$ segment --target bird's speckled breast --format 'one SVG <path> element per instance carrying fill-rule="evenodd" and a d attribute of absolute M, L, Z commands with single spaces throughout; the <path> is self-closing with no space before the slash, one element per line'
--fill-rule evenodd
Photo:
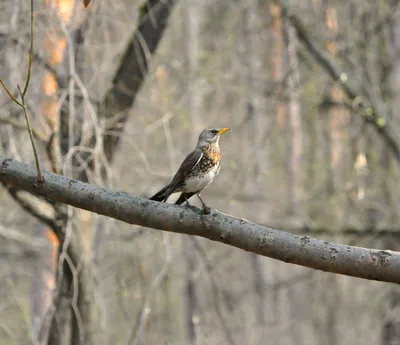
<path fill-rule="evenodd" d="M 204 175 L 211 171 L 211 170 L 215 170 L 219 166 L 220 162 L 220 152 L 219 148 L 215 145 L 209 145 L 208 147 L 204 148 L 203 152 L 203 156 L 200 162 L 193 168 L 188 176 L 188 178 L 192 177 L 193 176 L 199 176 Z"/>
<path fill-rule="evenodd" d="M 184 184 L 183 189 L 187 192 L 196 192 L 201 190 L 207 187 L 213 180 L 215 176 L 219 173 L 220 163 L 220 151 L 218 145 L 210 145 L 204 148 L 203 152 L 203 156 L 199 163 L 193 168 L 186 178 Z"/>

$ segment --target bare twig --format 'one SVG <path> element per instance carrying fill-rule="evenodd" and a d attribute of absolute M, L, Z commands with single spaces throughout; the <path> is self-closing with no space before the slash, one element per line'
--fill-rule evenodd
<path fill-rule="evenodd" d="M 400 138 L 399 134 L 400 130 L 395 122 L 390 120 L 385 114 L 378 113 L 376 109 L 370 105 L 373 102 L 365 102 L 366 98 L 362 91 L 351 85 L 348 75 L 343 69 L 330 58 L 329 54 L 319 47 L 310 36 L 306 27 L 299 17 L 295 14 L 290 12 L 288 6 L 285 5 L 284 1 L 279 1 L 282 11 L 282 16 L 288 19 L 295 29 L 299 39 L 317 62 L 334 81 L 338 82 L 348 98 L 353 111 L 358 112 L 366 123 L 372 125 L 385 141 L 388 146 L 394 155 L 400 165 Z"/>
<path fill-rule="evenodd" d="M 7 93 L 10 98 L 19 106 L 23 108 L 22 102 L 21 104 L 15 97 L 14 97 L 5 84 L 1 78 L 0 77 L 0 82 L 2 86 Z"/>
<path fill-rule="evenodd" d="M 18 84 L 17 86 L 20 93 L 22 106 L 22 107 L 27 125 L 29 135 L 32 146 L 37 172 L 37 183 L 41 183 L 44 182 L 43 175 L 42 177 L 40 166 L 39 158 L 36 147 L 35 141 L 33 137 L 33 133 L 27 109 L 25 102 L 25 97 L 24 93 L 20 88 Z"/>
<path fill-rule="evenodd" d="M 34 37 L 33 32 L 34 8 L 33 10 L 33 0 L 31 0 L 30 22 L 30 42 L 29 59 L 27 75 L 23 92 L 22 91 L 22 95 L 24 98 L 26 94 L 29 86 L 31 75 L 32 64 L 33 44 Z"/>

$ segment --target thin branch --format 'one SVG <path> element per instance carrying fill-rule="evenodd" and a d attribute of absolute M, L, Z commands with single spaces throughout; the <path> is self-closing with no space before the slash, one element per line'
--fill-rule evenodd
<path fill-rule="evenodd" d="M 23 105 L 14 97 L 5 84 L 1 78 L 0 77 L 0 82 L 2 86 L 8 95 L 12 100 L 14 102 L 19 106 L 22 108 L 23 108 Z"/>
<path fill-rule="evenodd" d="M 27 109 L 25 102 L 25 96 L 18 84 L 17 86 L 21 97 L 22 109 L 23 109 L 26 122 L 30 139 L 32 146 L 36 166 L 37 174 L 37 183 L 41 183 L 45 181 L 44 180 L 41 171 L 39 158 L 38 153 L 36 147 L 35 141 L 33 137 L 33 133 Z"/>
<path fill-rule="evenodd" d="M 31 75 L 32 63 L 33 41 L 33 35 L 34 37 L 33 28 L 33 20 L 34 16 L 33 9 L 33 0 L 31 0 L 31 12 L 30 35 L 30 47 L 28 69 L 27 76 L 24 87 L 23 92 L 20 88 L 18 84 L 17 86 L 21 99 L 20 103 L 11 93 L 4 83 L 0 77 L 0 82 L 4 89 L 12 100 L 19 106 L 23 109 L 31 143 L 32 145 L 37 172 L 37 177 L 36 181 L 38 184 L 44 182 L 43 175 L 42 177 L 40 166 L 39 158 L 33 136 L 33 130 L 32 130 L 26 104 L 25 103 L 25 96 L 28 89 Z"/>
<path fill-rule="evenodd" d="M 115 191 L 70 179 L 66 177 L 45 171 L 42 171 L 47 183 L 35 186 L 31 183 L 35 176 L 35 167 L 9 158 L 0 157 L 0 182 L 16 186 L 29 192 L 62 203 L 110 217 L 129 223 L 171 232 L 200 236 L 274 259 L 319 270 L 373 280 L 400 283 L 400 252 L 371 249 L 328 242 L 305 236 L 294 235 L 266 227 L 241 219 L 226 215 L 215 210 L 209 215 L 202 215 L 187 207 L 155 202 L 142 198 L 130 196 L 126 193 Z"/>
<path fill-rule="evenodd" d="M 400 137 L 399 135 L 400 131 L 395 122 L 390 120 L 386 115 L 377 112 L 375 108 L 367 104 L 364 99 L 364 94 L 351 85 L 348 74 L 343 71 L 341 67 L 337 65 L 323 49 L 319 48 L 312 38 L 309 35 L 307 28 L 298 16 L 290 12 L 284 1 L 280 1 L 281 11 L 283 17 L 287 18 L 291 23 L 295 29 L 299 39 L 317 62 L 333 80 L 339 82 L 342 89 L 349 99 L 353 111 L 359 112 L 364 121 L 374 127 L 377 132 L 381 135 L 394 155 L 400 165 Z"/>
<path fill-rule="evenodd" d="M 34 13 L 33 0 L 31 0 L 30 4 L 31 8 L 30 13 L 30 43 L 29 58 L 27 76 L 22 94 L 22 97 L 25 97 L 26 94 L 29 86 L 31 75 L 32 64 L 33 44 L 34 35 L 33 34 L 33 27 Z"/>
<path fill-rule="evenodd" d="M 54 207 L 49 203 L 26 192 L 15 187 L 16 186 L 11 187 L 9 184 L 3 183 L 3 185 L 7 190 L 12 198 L 26 211 L 30 214 L 44 223 L 53 229 L 59 229 L 59 224 L 57 223 L 57 219 Z"/>

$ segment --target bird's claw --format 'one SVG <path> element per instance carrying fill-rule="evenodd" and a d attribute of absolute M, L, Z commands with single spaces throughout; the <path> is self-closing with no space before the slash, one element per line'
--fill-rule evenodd
<path fill-rule="evenodd" d="M 197 212 L 198 208 L 198 207 L 191 205 L 188 203 L 187 202 L 185 206 L 190 209 Z"/>
<path fill-rule="evenodd" d="M 203 214 L 207 215 L 210 214 L 211 214 L 211 210 L 208 206 L 204 205 L 203 206 Z"/>
<path fill-rule="evenodd" d="M 211 214 L 211 208 L 209 208 L 206 204 L 205 206 L 204 204 L 202 209 L 199 209 L 198 207 L 191 205 L 187 203 L 186 202 L 186 207 L 199 214 L 202 214 L 207 215 Z"/>

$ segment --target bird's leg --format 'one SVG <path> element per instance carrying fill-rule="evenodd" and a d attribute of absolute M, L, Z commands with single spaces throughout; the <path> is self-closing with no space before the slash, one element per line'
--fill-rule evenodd
<path fill-rule="evenodd" d="M 187 196 L 186 198 L 186 194 L 183 194 L 186 201 L 186 205 L 190 207 L 191 207 L 190 203 L 189 202 Z"/>
<path fill-rule="evenodd" d="M 201 202 L 203 207 L 203 213 L 205 214 L 209 214 L 211 213 L 211 209 L 207 206 L 201 198 L 200 195 L 200 193 L 199 193 L 197 194 L 196 194 Z"/>
<path fill-rule="evenodd" d="M 183 194 L 184 197 L 186 202 L 186 206 L 191 209 L 194 210 L 196 209 L 196 207 L 191 205 L 189 202 L 187 196 L 186 198 L 186 194 Z"/>

